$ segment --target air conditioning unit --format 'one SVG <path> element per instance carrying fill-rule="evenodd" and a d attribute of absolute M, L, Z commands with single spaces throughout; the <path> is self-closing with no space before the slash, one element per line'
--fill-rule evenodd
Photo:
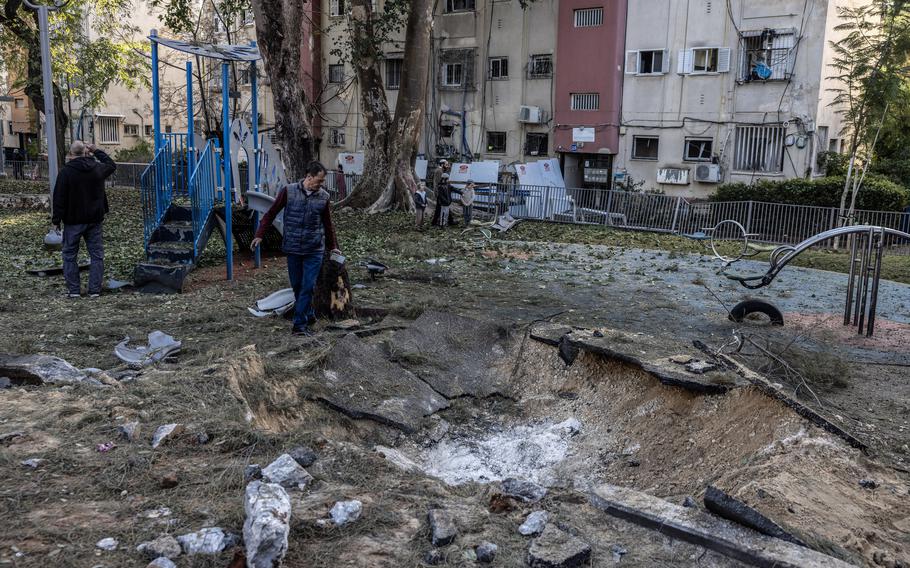
<path fill-rule="evenodd" d="M 545 114 L 540 107 L 532 106 L 527 106 L 521 105 L 518 120 L 520 122 L 536 124 L 540 124 L 545 122 Z"/>
<path fill-rule="evenodd" d="M 696 167 L 695 178 L 697 182 L 704 183 L 721 183 L 721 169 L 719 164 L 701 164 Z"/>

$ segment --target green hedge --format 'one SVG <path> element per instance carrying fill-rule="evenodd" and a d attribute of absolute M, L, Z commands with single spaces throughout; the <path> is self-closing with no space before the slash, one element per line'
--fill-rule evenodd
<path fill-rule="evenodd" d="M 800 178 L 777 181 L 761 180 L 752 185 L 741 183 L 722 184 L 710 199 L 714 201 L 754 201 L 828 207 L 839 207 L 845 179 L 841 176 L 821 178 L 810 180 Z M 878 175 L 868 174 L 857 199 L 857 209 L 884 211 L 900 211 L 910 203 L 910 190 Z"/>

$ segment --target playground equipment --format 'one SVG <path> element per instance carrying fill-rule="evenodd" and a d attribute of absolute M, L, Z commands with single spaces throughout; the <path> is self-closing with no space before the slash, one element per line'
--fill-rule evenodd
<path fill-rule="evenodd" d="M 161 37 L 152 29 L 149 36 L 151 42 L 154 145 L 154 159 L 140 176 L 144 221 L 144 233 L 147 261 L 136 267 L 133 284 L 147 292 L 180 292 L 186 275 L 197 263 L 216 223 L 216 215 L 223 205 L 223 233 L 226 252 L 226 278 L 233 279 L 232 202 L 240 203 L 241 193 L 238 164 L 240 147 L 244 149 L 251 163 L 250 186 L 255 189 L 260 184 L 260 143 L 258 129 L 258 99 L 256 66 L 260 55 L 254 41 L 247 45 L 201 45 Z M 222 139 L 201 140 L 194 128 L 192 61 L 186 60 L 187 132 L 162 133 L 159 75 L 159 45 L 192 55 L 221 61 L 222 89 Z M 250 68 L 252 126 L 248 129 L 241 119 L 230 120 L 231 94 L 229 76 L 232 62 L 248 63 Z M 255 265 L 259 266 L 258 251 Z"/>
<path fill-rule="evenodd" d="M 855 325 L 858 333 L 871 337 L 874 331 L 883 253 L 890 238 L 890 245 L 902 242 L 910 243 L 910 234 L 885 227 L 867 225 L 849 226 L 832 229 L 813 236 L 796 245 L 766 246 L 749 241 L 758 235 L 747 233 L 745 228 L 737 221 L 727 220 L 710 229 L 706 229 L 702 232 L 685 236 L 698 240 L 709 239 L 713 254 L 725 264 L 719 273 L 749 289 L 758 289 L 770 285 L 781 271 L 798 256 L 810 248 L 830 240 L 839 240 L 845 237 L 850 251 L 850 267 L 844 314 L 844 326 Z M 754 256 L 763 252 L 770 252 L 770 267 L 764 274 L 740 274 L 727 272 L 728 268 L 744 258 Z M 718 248 L 719 241 L 725 240 L 725 231 L 732 229 L 743 244 L 736 256 L 726 256 Z"/>

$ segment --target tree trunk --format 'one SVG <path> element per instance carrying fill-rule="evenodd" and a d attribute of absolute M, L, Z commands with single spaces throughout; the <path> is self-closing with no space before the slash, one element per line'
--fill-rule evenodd
<path fill-rule="evenodd" d="M 433 0 L 412 0 L 407 22 L 401 80 L 395 115 L 388 128 L 380 130 L 383 107 L 388 112 L 378 59 L 361 64 L 357 62 L 358 77 L 360 81 L 367 125 L 368 142 L 367 161 L 363 177 L 374 178 L 364 182 L 358 182 L 350 198 L 341 205 L 364 206 L 370 203 L 366 210 L 371 213 L 393 210 L 414 211 L 413 196 L 419 181 L 415 173 L 414 166 L 426 108 L 427 83 L 429 70 L 426 55 L 430 48 Z M 355 31 L 366 33 L 368 26 L 358 26 L 356 18 L 362 17 L 360 10 L 369 15 L 369 0 L 354 0 L 354 6 L 360 8 L 355 14 Z M 381 96 L 381 104 L 376 104 L 376 96 Z M 370 120 L 374 123 L 371 129 Z"/>
<path fill-rule="evenodd" d="M 314 290 L 313 305 L 317 317 L 330 319 L 334 321 L 351 318 L 354 314 L 354 309 L 348 275 L 345 266 L 326 258 L 324 262 Z"/>
<path fill-rule="evenodd" d="M 263 56 L 273 96 L 276 121 L 276 132 L 283 148 L 282 158 L 286 168 L 288 179 L 301 179 L 308 163 L 313 159 L 314 151 L 312 90 L 309 94 L 306 87 L 312 87 L 315 79 L 313 56 L 310 46 L 318 42 L 313 36 L 313 12 L 309 8 L 312 4 L 304 0 L 252 0 L 258 43 Z"/>

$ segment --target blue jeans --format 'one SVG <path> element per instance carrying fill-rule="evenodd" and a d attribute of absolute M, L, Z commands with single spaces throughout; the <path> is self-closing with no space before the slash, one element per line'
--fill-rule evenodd
<path fill-rule="evenodd" d="M 313 293 L 317 279 L 321 270 L 323 259 L 323 252 L 318 252 L 305 255 L 287 254 L 287 262 L 289 277 L 296 299 L 293 324 L 295 328 L 306 326 L 309 318 L 315 318 L 315 312 L 312 305 Z"/>
<path fill-rule="evenodd" d="M 64 275 L 69 294 L 80 294 L 80 273 L 77 259 L 80 242 L 84 238 L 91 261 L 89 276 L 88 294 L 100 294 L 102 289 L 104 269 L 104 260 L 102 230 L 102 223 L 95 224 L 65 224 L 63 232 L 63 247 L 62 251 Z"/>

